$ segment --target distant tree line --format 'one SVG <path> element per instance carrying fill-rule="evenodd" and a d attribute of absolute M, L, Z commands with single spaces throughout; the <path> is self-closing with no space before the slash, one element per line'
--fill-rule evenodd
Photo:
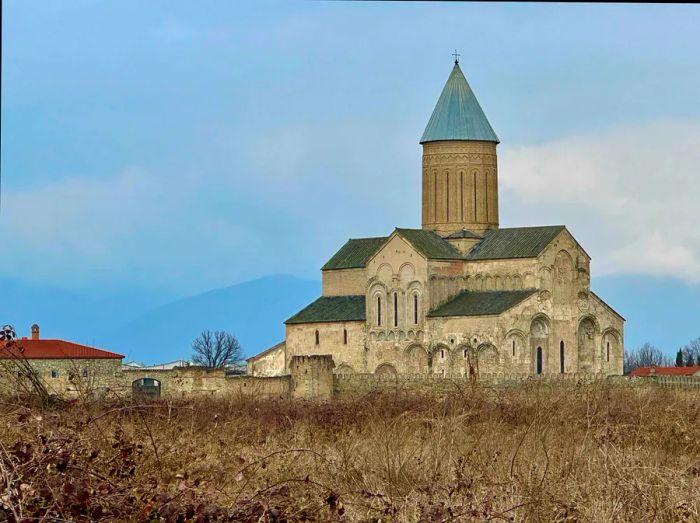
<path fill-rule="evenodd" d="M 649 367 L 672 366 L 673 360 L 660 349 L 647 342 L 639 348 L 625 351 L 624 364 L 624 373 L 627 374 L 639 367 Z M 679 348 L 675 360 L 675 366 L 691 366 L 700 364 L 700 338 L 696 338 L 683 347 Z"/>
<path fill-rule="evenodd" d="M 696 338 L 683 347 L 680 347 L 676 355 L 676 366 L 692 366 L 700 364 L 700 338 Z"/>

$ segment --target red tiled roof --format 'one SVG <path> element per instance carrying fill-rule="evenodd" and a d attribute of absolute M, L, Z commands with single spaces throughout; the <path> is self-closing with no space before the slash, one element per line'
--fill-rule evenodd
<path fill-rule="evenodd" d="M 63 340 L 45 339 L 33 340 L 35 339 L 23 339 L 16 340 L 7 346 L 3 346 L 0 341 L 0 359 L 13 359 L 19 357 L 23 357 L 27 359 L 124 359 L 123 355 Z"/>
<path fill-rule="evenodd" d="M 655 375 L 660 376 L 692 376 L 695 374 L 700 372 L 700 366 L 682 367 L 640 367 L 633 370 L 630 374 L 631 377 L 646 377 Z M 652 373 L 652 368 L 656 372 Z"/>

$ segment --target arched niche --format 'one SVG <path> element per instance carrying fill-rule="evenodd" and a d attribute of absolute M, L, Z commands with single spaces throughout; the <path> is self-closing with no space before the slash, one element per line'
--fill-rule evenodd
<path fill-rule="evenodd" d="M 382 363 L 375 369 L 374 373 L 375 375 L 384 376 L 390 375 L 391 376 L 396 376 L 397 372 L 395 366 L 391 364 L 387 363 Z"/>
<path fill-rule="evenodd" d="M 586 316 L 580 320 L 577 333 L 578 372 L 587 373 L 591 373 L 595 372 L 595 356 L 596 338 L 598 331 L 597 321 L 594 317 Z"/>
<path fill-rule="evenodd" d="M 446 374 L 452 372 L 453 356 L 451 349 L 447 344 L 440 343 L 433 347 L 431 354 L 431 371 L 435 374 Z"/>
<path fill-rule="evenodd" d="M 406 372 L 408 373 L 419 374 L 427 373 L 429 368 L 429 358 L 427 350 L 420 344 L 412 344 L 406 348 L 404 355 Z"/>

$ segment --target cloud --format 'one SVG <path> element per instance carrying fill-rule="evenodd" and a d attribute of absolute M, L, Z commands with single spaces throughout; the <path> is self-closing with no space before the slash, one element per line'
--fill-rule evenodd
<path fill-rule="evenodd" d="M 599 274 L 648 274 L 673 276 L 689 282 L 700 282 L 700 207 L 697 202 L 700 191 L 700 124 L 693 122 L 659 122 L 645 125 L 618 127 L 603 132 L 569 137 L 541 144 L 503 148 L 499 156 L 499 174 L 502 190 L 502 217 L 515 223 L 565 223 L 593 257 L 593 272 Z"/>

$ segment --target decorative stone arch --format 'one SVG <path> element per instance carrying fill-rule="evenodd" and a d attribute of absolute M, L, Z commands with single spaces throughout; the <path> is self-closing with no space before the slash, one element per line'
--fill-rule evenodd
<path fill-rule="evenodd" d="M 532 318 L 530 322 L 529 332 L 530 346 L 530 372 L 533 374 L 539 374 L 547 372 L 550 366 L 550 342 L 551 322 L 548 316 L 543 313 L 537 313 Z"/>
<path fill-rule="evenodd" d="M 499 291 L 504 290 L 503 285 L 503 280 L 501 276 L 499 275 L 495 275 L 493 279 L 493 290 Z"/>
<path fill-rule="evenodd" d="M 392 281 L 394 273 L 393 269 L 389 263 L 383 262 L 378 267 L 375 276 L 378 280 L 384 282 L 388 282 Z"/>
<path fill-rule="evenodd" d="M 483 277 L 483 290 L 486 291 L 493 291 L 494 280 L 490 274 L 488 274 Z"/>
<path fill-rule="evenodd" d="M 405 262 L 400 266 L 398 274 L 401 282 L 405 284 L 406 283 L 410 283 L 414 281 L 415 275 L 415 268 L 413 264 L 409 262 Z"/>
<path fill-rule="evenodd" d="M 482 375 L 485 374 L 491 374 L 501 370 L 500 359 L 500 355 L 496 346 L 490 342 L 483 342 L 475 349 L 474 353 L 476 357 L 476 367 L 478 374 Z"/>
<path fill-rule="evenodd" d="M 386 375 L 397 376 L 397 371 L 394 365 L 389 363 L 384 362 L 377 366 L 374 372 L 375 375 L 386 376 Z"/>
<path fill-rule="evenodd" d="M 422 284 L 417 281 L 412 281 L 408 286 L 406 294 L 406 306 L 408 325 L 417 325 L 421 323 L 423 319 L 422 309 L 423 311 L 423 299 Z M 415 309 L 417 305 L 417 312 Z"/>
<path fill-rule="evenodd" d="M 506 290 L 513 290 L 513 282 L 510 274 L 506 274 L 502 279 L 503 283 L 503 289 Z"/>
<path fill-rule="evenodd" d="M 596 339 L 600 332 L 600 327 L 597 318 L 592 315 L 585 315 L 579 321 L 577 331 L 577 343 L 578 371 L 584 373 L 594 373 L 596 370 L 596 352 L 595 347 L 597 346 Z"/>
<path fill-rule="evenodd" d="M 333 372 L 336 374 L 341 375 L 354 374 L 355 372 L 353 368 L 353 367 L 346 363 L 343 363 L 338 366 L 334 368 Z"/>
<path fill-rule="evenodd" d="M 610 372 L 617 373 L 622 367 L 623 358 L 622 341 L 622 335 L 618 330 L 612 327 L 608 327 L 601 332 L 600 355 L 600 359 L 603 364 L 602 366 Z"/>
<path fill-rule="evenodd" d="M 512 286 L 513 290 L 522 290 L 523 288 L 523 281 L 521 276 L 516 274 L 512 278 Z"/>
<path fill-rule="evenodd" d="M 453 362 L 453 352 L 447 343 L 441 342 L 437 342 L 432 348 L 430 352 L 430 364 L 431 372 L 437 374 L 446 374 L 452 372 Z"/>
<path fill-rule="evenodd" d="M 530 337 L 539 338 L 547 338 L 549 335 L 551 327 L 551 321 L 547 315 L 543 313 L 536 313 L 532 318 L 530 322 Z"/>
<path fill-rule="evenodd" d="M 484 290 L 483 285 L 483 276 L 481 273 L 477 273 L 474 278 L 474 286 L 473 290 L 476 291 L 482 291 Z"/>
<path fill-rule="evenodd" d="M 375 280 L 369 282 L 367 293 L 368 298 L 366 308 L 366 316 L 369 320 L 372 327 L 385 327 L 388 323 L 388 302 L 387 297 L 389 293 L 387 286 L 383 283 Z M 379 305 L 378 299 L 381 299 L 381 308 Z"/>
<path fill-rule="evenodd" d="M 419 374 L 428 373 L 430 360 L 428 352 L 422 344 L 418 343 L 413 343 L 408 345 L 404 351 L 404 357 L 405 367 L 408 373 Z"/>
<path fill-rule="evenodd" d="M 573 284 L 575 276 L 575 266 L 573 258 L 568 251 L 562 249 L 556 255 L 552 269 L 552 281 L 553 285 L 552 290 L 553 297 L 556 304 L 563 304 L 573 300 L 574 291 Z"/>
<path fill-rule="evenodd" d="M 514 362 L 519 362 L 528 361 L 529 351 L 527 347 L 528 335 L 520 329 L 515 328 L 508 331 L 505 336 L 505 346 L 503 349 L 503 358 L 509 357 Z"/>

